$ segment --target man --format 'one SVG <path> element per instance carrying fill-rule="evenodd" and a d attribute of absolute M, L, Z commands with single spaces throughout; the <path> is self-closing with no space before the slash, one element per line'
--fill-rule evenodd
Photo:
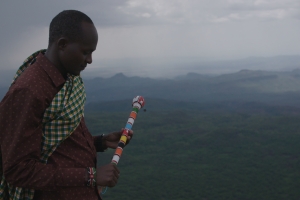
<path fill-rule="evenodd" d="M 98 38 L 96 29 L 91 19 L 83 13 L 71 9 L 58 14 L 50 23 L 49 42 L 47 50 L 43 50 L 35 53 L 27 59 L 18 71 L 10 88 L 0 105 L 0 118 L 1 172 L 2 178 L 0 188 L 0 199 L 30 199 L 47 200 L 54 199 L 91 200 L 102 199 L 97 191 L 97 186 L 105 186 L 112 187 L 116 185 L 120 173 L 116 166 L 111 163 L 96 169 L 96 152 L 100 152 L 108 148 L 116 148 L 122 132 L 116 132 L 100 136 L 92 137 L 85 124 L 83 113 L 85 98 L 84 86 L 80 77 L 80 73 L 87 65 L 92 63 L 92 52 L 96 49 Z M 132 131 L 130 131 L 128 140 L 132 137 Z"/>

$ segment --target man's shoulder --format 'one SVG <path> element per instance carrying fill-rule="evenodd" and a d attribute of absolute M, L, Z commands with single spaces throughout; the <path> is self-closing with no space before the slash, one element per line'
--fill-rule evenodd
<path fill-rule="evenodd" d="M 37 65 L 33 64 L 24 71 L 15 81 L 11 86 L 8 91 L 6 95 L 11 95 L 16 96 L 21 95 L 25 95 L 24 99 L 27 96 L 33 96 L 33 98 L 42 100 L 43 102 L 45 99 L 48 101 L 52 99 L 59 90 L 53 83 L 48 75 L 43 68 L 39 65 Z"/>
<path fill-rule="evenodd" d="M 47 87 L 58 87 L 64 84 L 65 81 L 63 77 L 60 73 L 58 69 L 52 64 L 44 54 L 40 53 L 34 58 L 32 64 L 25 69 L 25 70 L 20 76 L 15 83 L 16 84 L 21 83 L 26 85 L 30 84 L 31 86 L 36 85 L 43 85 Z"/>
<path fill-rule="evenodd" d="M 12 96 L 16 97 L 20 95 L 25 97 L 30 96 L 36 99 L 43 101 L 51 101 L 53 98 L 61 88 L 65 82 L 63 78 L 59 73 L 59 72 L 52 63 L 45 58 L 43 54 L 39 54 L 31 65 L 26 68 L 21 74 L 14 82 L 9 89 L 5 96 L 6 97 Z"/>
<path fill-rule="evenodd" d="M 42 68 L 41 66 L 33 64 L 24 71 L 16 80 L 12 85 L 13 88 L 26 88 L 34 90 L 42 90 L 47 88 L 48 87 L 53 87 L 52 84 L 51 80 L 47 74 Z"/>

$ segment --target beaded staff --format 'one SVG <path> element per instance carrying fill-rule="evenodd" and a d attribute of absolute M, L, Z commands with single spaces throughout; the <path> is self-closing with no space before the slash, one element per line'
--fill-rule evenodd
<path fill-rule="evenodd" d="M 115 153 L 112 159 L 111 163 L 117 165 L 122 154 L 124 148 L 127 141 L 129 130 L 131 130 L 132 127 L 139 111 L 143 106 L 144 106 L 145 102 L 144 98 L 141 96 L 135 96 L 137 97 L 133 98 L 132 106 L 132 110 L 129 117 L 124 129 L 122 133 L 122 135 L 118 144 L 118 146 L 115 151 Z"/>
<path fill-rule="evenodd" d="M 133 98 L 132 105 L 132 110 L 129 116 L 128 120 L 122 133 L 121 137 L 119 141 L 118 146 L 116 149 L 113 157 L 111 163 L 117 165 L 119 161 L 126 143 L 127 142 L 128 134 L 132 127 L 139 111 L 145 104 L 145 101 L 143 97 L 141 96 L 135 96 L 137 97 Z M 104 192 L 102 192 L 103 187 L 99 186 L 98 189 L 99 194 L 103 194 L 106 192 L 107 188 L 107 186 Z"/>

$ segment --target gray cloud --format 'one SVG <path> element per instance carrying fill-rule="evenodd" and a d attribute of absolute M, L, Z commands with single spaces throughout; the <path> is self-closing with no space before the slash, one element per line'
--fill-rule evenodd
<path fill-rule="evenodd" d="M 232 12 L 229 16 L 234 14 L 238 17 L 231 19 L 240 19 L 249 20 L 257 18 L 258 19 L 277 19 L 279 20 L 289 18 L 294 18 L 297 13 L 299 13 L 300 7 L 300 3 L 299 1 L 291 0 L 228 0 L 228 10 Z"/>
<path fill-rule="evenodd" d="M 183 72 L 185 63 L 192 57 L 198 60 L 214 60 L 244 58 L 254 56 L 300 55 L 300 43 L 299 36 L 300 2 L 296 0 L 219 0 L 213 1 L 205 0 L 201 1 L 197 0 L 88 0 L 84 1 L 78 0 L 69 1 L 65 0 L 29 0 L 25 1 L 1 1 L 0 6 L 0 57 L 1 61 L 0 69 L 16 69 L 26 57 L 36 50 L 47 47 L 48 27 L 51 20 L 56 14 L 65 9 L 72 9 L 81 10 L 91 17 L 97 27 L 99 35 L 99 41 L 97 49 L 93 56 L 95 60 L 89 69 L 102 68 L 104 72 L 114 73 L 109 69 L 114 69 L 119 72 L 123 69 L 133 74 L 136 70 L 141 74 L 147 75 L 146 67 L 151 67 L 154 74 L 159 75 L 162 65 L 164 69 L 172 71 L 175 58 L 180 58 Z M 123 62 L 111 62 L 118 59 Z M 150 65 L 142 65 L 143 61 Z M 149 62 L 152 58 L 156 62 Z M 138 70 L 138 66 L 145 66 Z"/>

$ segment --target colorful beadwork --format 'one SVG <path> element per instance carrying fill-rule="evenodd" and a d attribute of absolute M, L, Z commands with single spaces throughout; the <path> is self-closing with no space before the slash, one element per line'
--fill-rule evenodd
<path fill-rule="evenodd" d="M 141 96 L 135 96 L 137 97 L 133 98 L 132 107 L 133 107 L 128 119 L 127 124 L 126 122 L 125 128 L 122 133 L 122 135 L 118 144 L 118 146 L 112 159 L 111 163 L 117 165 L 122 154 L 124 148 L 127 141 L 128 134 L 132 127 L 139 111 L 145 104 L 145 101 L 143 97 Z"/>
<path fill-rule="evenodd" d="M 128 134 L 132 127 L 139 111 L 145 104 L 145 101 L 143 97 L 141 96 L 135 96 L 137 97 L 133 98 L 132 105 L 132 110 L 129 116 L 128 120 L 122 133 L 121 137 L 119 141 L 118 146 L 116 149 L 113 157 L 111 163 L 117 165 L 122 154 L 124 148 L 127 141 Z M 103 192 L 102 193 L 103 187 L 99 186 L 98 187 L 99 196 L 101 194 L 105 194 L 107 188 L 107 186 Z"/>

